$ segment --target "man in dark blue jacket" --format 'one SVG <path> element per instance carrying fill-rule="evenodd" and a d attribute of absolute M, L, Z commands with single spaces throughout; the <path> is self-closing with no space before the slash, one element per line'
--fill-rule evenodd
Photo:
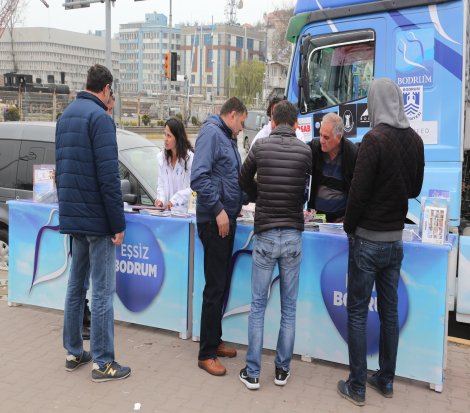
<path fill-rule="evenodd" d="M 230 288 L 231 276 L 229 269 L 231 260 L 236 228 L 236 218 L 242 208 L 242 192 L 238 183 L 241 164 L 236 137 L 242 129 L 247 113 L 245 105 L 235 96 L 225 102 L 221 109 L 220 116 L 214 115 L 206 120 L 197 138 L 191 176 L 191 189 L 197 192 L 197 205 L 196 209 L 198 233 L 203 245 L 205 282 L 201 318 L 200 347 L 197 365 L 211 374 L 219 376 L 226 374 L 226 370 L 217 357 L 236 357 L 236 350 L 225 345 L 222 341 L 222 312 L 224 300 Z"/>
<path fill-rule="evenodd" d="M 86 90 L 78 93 L 76 100 L 68 106 L 58 121 L 56 129 L 56 180 L 59 204 L 59 216 L 60 232 L 73 235 L 73 256 L 67 290 L 64 315 L 63 343 L 67 353 L 65 366 L 67 371 L 72 371 L 93 360 L 92 380 L 96 382 L 123 379 L 130 375 L 130 368 L 121 366 L 115 361 L 113 299 L 115 288 L 115 245 L 121 245 L 124 237 L 125 224 L 118 166 L 118 154 L 115 125 L 106 111 L 111 94 L 112 75 L 106 67 L 96 64 L 88 70 Z M 83 350 L 82 328 L 83 310 L 86 293 L 86 280 L 89 272 L 93 286 L 91 307 L 92 313 L 90 352 Z"/>

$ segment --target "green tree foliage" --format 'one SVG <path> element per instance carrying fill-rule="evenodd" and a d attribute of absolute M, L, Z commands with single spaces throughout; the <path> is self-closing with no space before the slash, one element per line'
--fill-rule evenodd
<path fill-rule="evenodd" d="M 144 126 L 148 126 L 150 123 L 151 119 L 149 115 L 148 114 L 144 114 L 143 116 L 142 114 L 142 121 L 144 125 Z"/>
<path fill-rule="evenodd" d="M 229 78 L 229 88 L 231 96 L 236 96 L 242 100 L 247 106 L 252 106 L 255 102 L 256 96 L 261 99 L 265 66 L 261 61 L 251 60 L 253 61 L 243 61 L 238 65 L 230 69 Z"/>
<path fill-rule="evenodd" d="M 20 119 L 20 114 L 19 109 L 15 106 L 10 106 L 5 110 L 4 115 L 4 120 L 7 121 L 19 121 Z"/>

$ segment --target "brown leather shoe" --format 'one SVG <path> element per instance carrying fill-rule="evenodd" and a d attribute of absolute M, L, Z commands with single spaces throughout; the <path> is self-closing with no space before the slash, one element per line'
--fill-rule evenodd
<path fill-rule="evenodd" d="M 219 358 L 213 358 L 215 359 L 209 358 L 211 359 L 202 360 L 198 360 L 198 366 L 202 369 L 209 373 L 209 374 L 217 376 L 221 376 L 226 374 L 226 369 L 218 359 Z"/>
<path fill-rule="evenodd" d="M 218 357 L 226 357 L 231 358 L 236 357 L 237 354 L 237 350 L 235 348 L 227 346 L 224 342 L 221 342 L 217 348 L 216 353 Z"/>

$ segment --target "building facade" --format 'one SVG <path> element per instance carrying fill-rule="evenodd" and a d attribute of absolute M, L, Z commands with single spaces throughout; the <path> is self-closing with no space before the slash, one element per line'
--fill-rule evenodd
<path fill-rule="evenodd" d="M 73 90 L 80 90 L 85 88 L 87 72 L 90 67 L 95 64 L 105 64 L 105 38 L 98 36 L 50 28 L 34 27 L 14 28 L 11 34 L 7 29 L 0 39 L 0 74 L 14 72 L 31 75 L 34 81 L 39 80 L 43 83 L 65 83 Z M 119 79 L 119 45 L 116 40 L 112 40 L 112 52 L 113 72 L 114 78 Z"/>
<path fill-rule="evenodd" d="M 220 97 L 225 97 L 229 96 L 228 85 L 230 68 L 244 61 L 256 60 L 265 61 L 265 32 L 254 27 L 225 24 L 213 24 L 215 25 L 191 26 L 184 26 L 181 31 L 182 37 L 181 56 L 182 60 L 181 67 L 182 73 L 188 78 L 190 95 L 200 95 L 206 100 L 214 100 Z"/>
<path fill-rule="evenodd" d="M 169 28 L 167 22 L 167 18 L 164 14 L 150 13 L 145 15 L 145 22 L 121 24 L 119 32 L 121 93 L 133 93 L 158 94 L 167 93 L 168 87 L 168 82 L 164 75 L 163 65 L 165 53 L 170 51 L 179 52 L 181 45 L 181 31 L 179 27 Z M 181 73 L 178 64 L 177 73 Z M 180 86 L 176 86 L 177 91 Z"/>

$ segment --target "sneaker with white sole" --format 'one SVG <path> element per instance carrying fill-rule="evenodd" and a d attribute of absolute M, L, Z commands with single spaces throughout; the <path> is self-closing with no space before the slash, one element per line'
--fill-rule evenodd
<path fill-rule="evenodd" d="M 92 382 L 103 382 L 108 381 L 119 380 L 124 379 L 130 376 L 131 370 L 129 367 L 121 366 L 116 361 L 105 363 L 104 368 L 100 368 L 98 364 L 96 363 L 93 364 L 92 377 Z"/>
<path fill-rule="evenodd" d="M 240 372 L 239 376 L 240 380 L 247 388 L 251 390 L 255 390 L 259 389 L 260 385 L 259 382 L 259 378 L 255 378 L 251 377 L 248 376 L 246 367 L 240 371 Z"/>
<path fill-rule="evenodd" d="M 287 384 L 287 381 L 290 376 L 290 371 L 286 371 L 282 368 L 275 367 L 275 376 L 274 383 L 279 386 L 283 386 Z"/>
<path fill-rule="evenodd" d="M 84 351 L 83 352 L 81 356 L 82 357 L 77 357 L 71 354 L 66 355 L 65 369 L 70 372 L 73 371 L 82 365 L 84 365 L 90 363 L 92 359 L 90 352 Z"/>

